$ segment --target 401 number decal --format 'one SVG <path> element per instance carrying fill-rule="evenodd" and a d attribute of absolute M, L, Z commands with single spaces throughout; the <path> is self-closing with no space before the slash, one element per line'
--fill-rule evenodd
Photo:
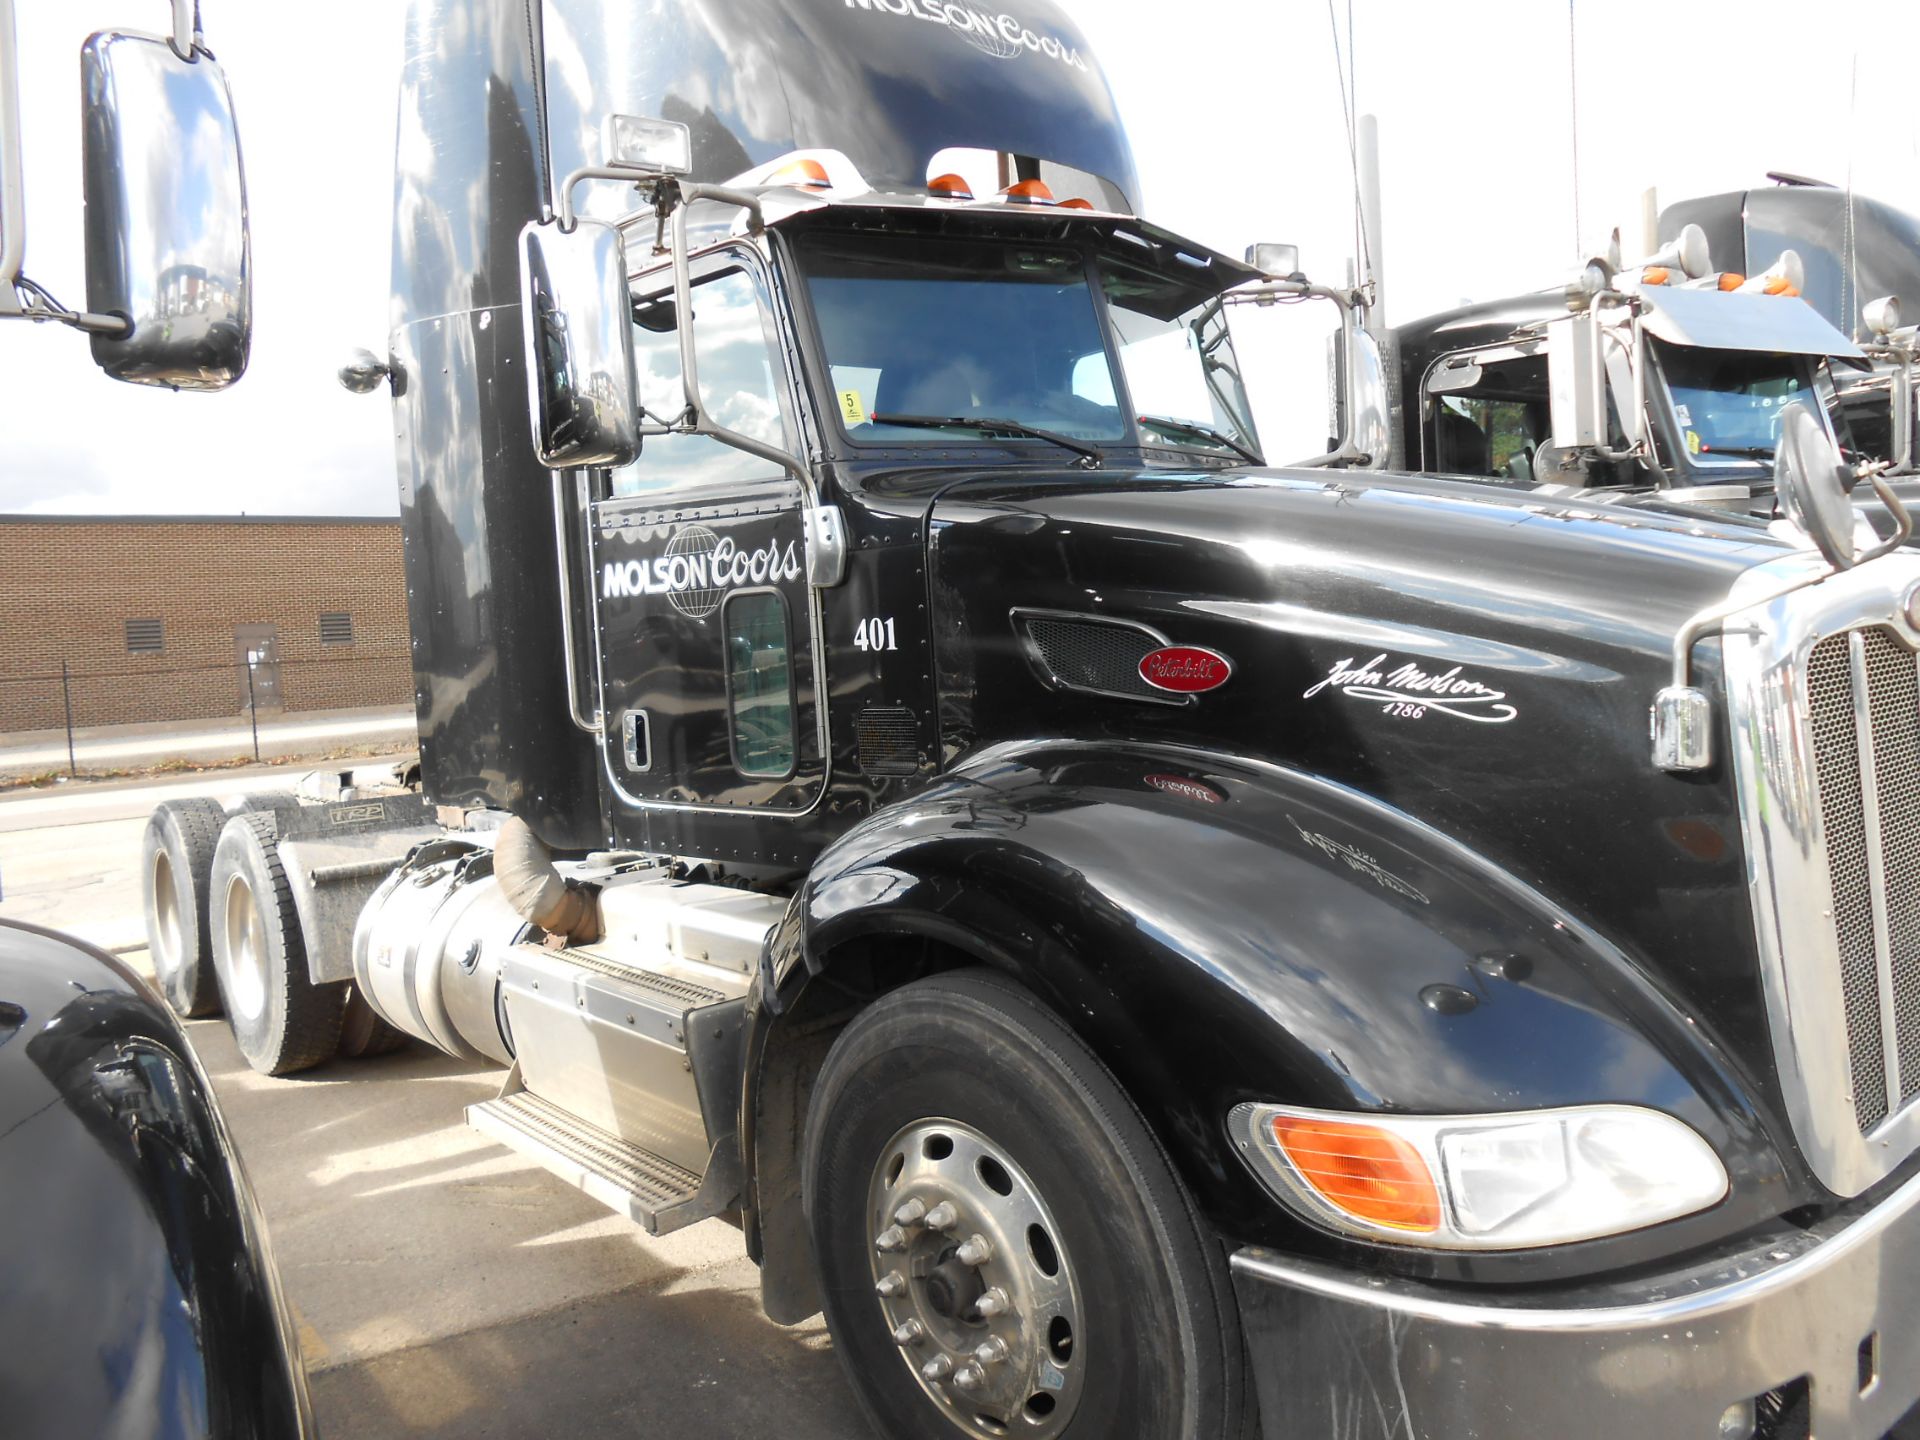
<path fill-rule="evenodd" d="M 898 651 L 894 617 L 873 617 L 857 622 L 853 644 L 862 651 Z"/>

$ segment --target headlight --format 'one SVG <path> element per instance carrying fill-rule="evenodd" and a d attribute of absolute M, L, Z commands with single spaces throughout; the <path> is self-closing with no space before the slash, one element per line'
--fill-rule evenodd
<path fill-rule="evenodd" d="M 1729 1177 L 1715 1151 L 1688 1125 L 1657 1111 L 1614 1105 L 1453 1117 L 1367 1116 L 1248 1103 L 1231 1111 L 1229 1126 L 1244 1158 L 1263 1182 L 1289 1207 L 1321 1224 L 1364 1237 L 1432 1248 L 1494 1250 L 1547 1246 L 1630 1231 L 1704 1210 L 1725 1198 Z"/>

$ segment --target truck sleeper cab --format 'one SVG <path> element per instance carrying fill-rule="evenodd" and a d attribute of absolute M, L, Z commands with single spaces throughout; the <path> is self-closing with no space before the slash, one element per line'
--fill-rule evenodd
<path fill-rule="evenodd" d="M 1799 1405 L 1820 1435 L 1877 1437 L 1919 1398 L 1920 1018 L 1902 1008 L 1909 876 L 1889 842 L 1920 810 L 1898 778 L 1920 730 L 1914 559 L 1849 550 L 1830 568 L 1766 519 L 1372 471 L 1263 467 L 1224 313 L 1261 273 L 1125 213 L 1132 163 L 1079 35 L 1051 5 L 1028 6 L 1013 37 L 921 7 L 704 6 L 727 76 L 777 73 L 847 138 L 715 114 L 672 156 L 672 130 L 622 118 L 652 158 L 576 152 L 621 106 L 547 67 L 522 5 L 415 4 L 396 207 L 396 326 L 384 364 L 395 403 L 422 734 L 424 805 L 340 803 L 228 820 L 203 887 L 230 918 L 168 964 L 210 967 L 231 1012 L 243 961 L 285 981 L 241 1048 L 266 1071 L 304 1062 L 354 994 L 394 1029 L 509 1071 L 472 1123 L 658 1234 L 712 1215 L 738 1219 L 776 1321 L 825 1312 L 857 1395 L 884 1436 L 1420 1435 L 1782 1435 Z M 1646 721 L 1681 636 L 1696 633 L 1697 768 L 1653 764 Z M 1787 494 L 1836 481 L 1815 440 L 1778 468 Z M 571 43 L 612 22 L 592 7 L 553 0 L 540 11 Z M 829 102 L 848 90 L 898 124 L 860 127 Z M 985 171 L 947 157 L 956 135 L 984 144 Z M 576 69 L 612 46 L 568 44 Z"/>

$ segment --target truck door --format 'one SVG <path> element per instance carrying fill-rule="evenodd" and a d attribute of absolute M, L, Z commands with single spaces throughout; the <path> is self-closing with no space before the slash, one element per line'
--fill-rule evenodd
<path fill-rule="evenodd" d="M 636 463 L 610 473 L 604 495 L 593 503 L 590 523 L 606 768 L 616 817 L 624 811 L 660 844 L 672 844 L 675 812 L 805 812 L 820 795 L 826 778 L 824 715 L 817 686 L 818 609 L 806 572 L 801 487 L 777 466 L 704 435 L 647 435 Z M 744 434 L 793 450 L 796 406 L 760 259 L 745 250 L 708 257 L 694 268 L 694 326 L 704 399 L 717 421 Z M 676 418 L 684 408 L 677 316 L 669 283 L 662 276 L 658 290 L 637 293 L 635 338 L 640 397 L 650 423 Z"/>
<path fill-rule="evenodd" d="M 282 706 L 279 640 L 277 626 L 273 624 L 249 624 L 236 627 L 234 634 L 235 654 L 239 672 L 240 702 L 243 713 L 249 710 L 279 710 Z"/>

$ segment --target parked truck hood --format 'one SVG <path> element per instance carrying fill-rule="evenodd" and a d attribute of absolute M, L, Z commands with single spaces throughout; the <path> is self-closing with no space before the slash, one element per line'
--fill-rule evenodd
<path fill-rule="evenodd" d="M 1647 505 L 1597 504 L 1490 486 L 1330 472 L 1246 471 L 1206 474 L 1110 471 L 1053 476 L 977 476 L 945 488 L 930 508 L 942 740 L 949 762 L 982 745 L 1036 735 L 1174 741 L 1296 768 L 1351 786 L 1455 837 L 1606 934 L 1725 1052 L 1768 1108 L 1775 1096 L 1737 809 L 1725 761 L 1700 775 L 1667 775 L 1650 763 L 1648 704 L 1667 679 L 1673 636 L 1690 616 L 1725 599 L 1739 574 L 1789 548 L 1758 521 Z M 1091 646 L 1054 666 L 1036 651 L 1026 612 L 1142 623 L 1172 644 L 1216 651 L 1232 667 L 1225 684 L 1177 704 L 1088 692 L 1130 687 L 1084 683 L 1091 667 L 1128 665 L 1125 648 Z M 1709 639 L 1696 653 L 1704 683 L 1717 694 L 1718 645 Z"/>

